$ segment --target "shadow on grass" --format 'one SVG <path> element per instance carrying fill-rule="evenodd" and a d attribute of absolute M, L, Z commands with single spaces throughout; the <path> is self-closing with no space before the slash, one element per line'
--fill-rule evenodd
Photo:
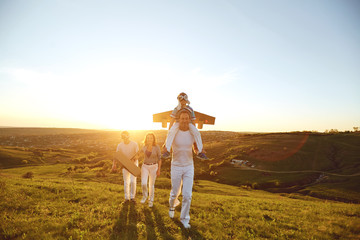
<path fill-rule="evenodd" d="M 203 240 L 207 239 L 205 238 L 195 229 L 193 225 L 191 225 L 191 221 L 190 224 L 192 227 L 189 229 L 185 229 L 180 221 L 181 220 L 176 219 L 176 221 L 174 218 L 174 222 L 182 231 L 183 239 L 195 239 Z"/>
<path fill-rule="evenodd" d="M 155 235 L 155 231 L 154 228 L 158 228 L 157 229 L 161 236 L 161 239 L 176 239 L 169 232 L 164 223 L 163 218 L 158 210 L 155 206 L 151 209 L 147 209 L 145 210 L 146 220 L 145 218 L 147 229 L 147 239 L 155 239 L 159 238 Z M 205 239 L 200 233 L 193 228 L 189 229 L 185 229 L 180 221 L 173 219 L 174 223 L 181 229 L 183 237 L 181 238 L 186 239 Z M 167 215 L 164 217 L 168 217 Z"/>
<path fill-rule="evenodd" d="M 147 235 L 147 239 L 155 239 L 159 238 L 156 235 L 156 230 L 158 231 L 161 236 L 162 239 L 175 239 L 174 237 L 170 235 L 164 223 L 163 219 L 156 206 L 155 206 L 150 209 L 145 209 L 145 219 Z"/>
<path fill-rule="evenodd" d="M 110 237 L 111 240 L 124 239 L 138 239 L 139 237 L 137 225 L 140 220 L 136 208 L 136 204 L 132 203 L 123 203 L 119 216 L 115 224 L 114 223 L 113 231 Z M 156 206 L 144 209 L 145 220 L 146 230 L 146 239 L 164 239 L 175 240 L 175 237 L 171 233 L 174 229 L 167 227 L 164 223 L 163 217 L 159 211 Z M 193 227 L 190 229 L 185 229 L 182 224 L 178 219 L 172 221 L 181 229 L 182 237 L 184 239 L 206 239 Z"/>
<path fill-rule="evenodd" d="M 114 240 L 117 239 L 138 239 L 137 225 L 138 219 L 138 215 L 136 209 L 136 207 L 134 203 L 123 203 L 120 213 L 119 217 L 116 222 L 114 226 L 113 231 L 110 237 L 110 239 Z"/>

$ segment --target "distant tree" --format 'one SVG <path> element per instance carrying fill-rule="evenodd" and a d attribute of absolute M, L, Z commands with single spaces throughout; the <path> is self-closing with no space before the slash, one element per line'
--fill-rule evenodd
<path fill-rule="evenodd" d="M 34 176 L 33 172 L 28 172 L 22 175 L 23 178 L 28 178 L 32 179 Z"/>
<path fill-rule="evenodd" d="M 216 176 L 217 174 L 217 172 L 211 171 L 210 174 L 210 176 Z"/>
<path fill-rule="evenodd" d="M 354 131 L 354 132 L 358 132 L 359 131 L 359 127 L 353 127 Z"/>
<path fill-rule="evenodd" d="M 0 191 L 4 191 L 6 186 L 6 182 L 4 181 L 0 181 Z"/>
<path fill-rule="evenodd" d="M 337 133 L 340 132 L 336 129 L 332 129 L 328 132 L 331 133 Z"/>
<path fill-rule="evenodd" d="M 328 149 L 326 155 L 328 159 L 329 160 L 330 160 L 333 165 L 333 166 L 335 169 L 339 169 L 342 162 L 342 153 L 343 153 L 341 148 L 340 147 L 335 145 L 336 144 L 331 144 Z"/>
<path fill-rule="evenodd" d="M 43 152 L 40 150 L 33 150 L 32 152 L 34 155 L 35 156 L 42 158 L 43 156 Z"/>

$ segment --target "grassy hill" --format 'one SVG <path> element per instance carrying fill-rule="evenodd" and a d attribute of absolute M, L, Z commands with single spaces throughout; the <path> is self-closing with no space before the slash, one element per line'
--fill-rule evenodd
<path fill-rule="evenodd" d="M 215 177 L 215 181 L 233 185 L 246 185 L 258 189 L 264 189 L 274 192 L 297 192 L 314 196 L 354 202 L 360 203 L 360 133 L 354 133 L 324 134 L 304 133 L 274 133 L 268 134 L 240 135 L 230 140 L 220 141 L 216 148 L 222 148 L 226 149 L 225 153 L 222 158 L 218 157 L 214 162 L 211 168 Z M 255 167 L 235 167 L 228 162 L 231 158 L 247 160 Z M 216 149 L 212 155 L 221 152 Z"/>
<path fill-rule="evenodd" d="M 156 182 L 156 203 L 152 209 L 140 204 L 132 205 L 122 205 L 123 191 L 121 175 L 109 174 L 114 151 L 120 140 L 120 131 L 105 131 L 70 129 L 8 129 L 0 131 L 0 210 L 2 217 L 0 221 L 0 239 L 190 239 L 359 239 L 360 209 L 360 133 L 323 134 L 302 132 L 294 133 L 273 133 L 251 134 L 217 131 L 203 131 L 202 136 L 207 155 L 213 159 L 206 161 L 195 159 L 195 181 L 191 215 L 193 228 L 189 231 L 182 228 L 178 219 L 179 210 L 174 221 L 167 217 L 167 207 L 170 185 L 169 175 L 170 161 L 163 162 L 162 175 Z M 133 140 L 140 144 L 147 131 L 130 131 Z M 155 131 L 160 145 L 165 141 L 166 131 Z M 233 159 L 249 161 L 246 165 L 237 166 L 229 163 Z M 138 185 L 138 199 L 141 189 Z"/>
<path fill-rule="evenodd" d="M 330 201 L 294 194 L 275 194 L 262 191 L 216 183 L 204 180 L 195 180 L 191 210 L 191 230 L 184 229 L 179 221 L 180 207 L 176 209 L 174 221 L 168 217 L 168 203 L 170 180 L 163 176 L 156 181 L 155 205 L 152 209 L 139 203 L 141 196 L 139 183 L 137 193 L 137 204 L 122 204 L 124 196 L 121 175 L 113 174 L 98 175 L 96 168 L 88 169 L 69 170 L 69 165 L 65 164 L 48 165 L 16 168 L 0 170 L 0 213 L 0 239 L 358 239 L 360 235 L 360 205 Z M 28 172 L 33 172 L 33 178 L 22 178 Z"/>
<path fill-rule="evenodd" d="M 289 193 L 294 192 L 325 198 L 360 203 L 359 191 L 360 187 L 360 178 L 355 175 L 360 173 L 360 133 L 348 133 L 324 134 L 304 132 L 248 134 L 232 132 L 214 131 L 203 131 L 202 136 L 207 154 L 213 159 L 209 161 L 195 160 L 195 175 L 197 179 L 204 179 L 237 186 L 243 186 L 275 192 Z M 71 163 L 83 168 L 99 165 L 109 167 L 112 159 L 114 150 L 120 141 L 120 131 L 104 131 L 73 129 L 26 129 L 22 131 L 24 135 L 19 135 L 19 129 L 6 128 L 2 133 L 0 129 L 0 167 L 5 168 L 47 163 Z M 232 159 L 246 160 L 255 168 L 239 167 L 229 164 Z M 140 144 L 147 131 L 130 131 L 133 140 Z M 155 131 L 160 145 L 165 141 L 167 131 L 162 130 Z M 164 162 L 165 172 L 169 172 L 170 162 Z"/>

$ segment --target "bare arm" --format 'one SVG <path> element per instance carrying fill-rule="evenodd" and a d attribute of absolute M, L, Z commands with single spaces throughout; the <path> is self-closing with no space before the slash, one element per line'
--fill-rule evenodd
<path fill-rule="evenodd" d="M 162 161 L 160 160 L 159 159 L 158 164 L 157 176 L 160 176 L 161 169 Z"/>
<path fill-rule="evenodd" d="M 113 163 L 112 167 L 111 172 L 116 172 L 117 166 L 117 160 L 115 156 L 113 158 Z M 116 152 L 120 151 L 119 150 L 119 144 L 116 149 Z"/>
<path fill-rule="evenodd" d="M 113 163 L 112 167 L 111 172 L 115 172 L 117 167 L 116 163 L 116 159 L 114 157 L 113 162 Z"/>
<path fill-rule="evenodd" d="M 159 147 L 157 152 L 158 160 L 158 166 L 157 173 L 156 171 L 157 176 L 160 176 L 161 170 L 162 161 L 161 160 L 161 151 Z"/>

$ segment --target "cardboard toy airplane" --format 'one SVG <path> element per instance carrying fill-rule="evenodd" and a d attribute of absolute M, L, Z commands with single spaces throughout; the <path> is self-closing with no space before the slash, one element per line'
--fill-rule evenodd
<path fill-rule="evenodd" d="M 114 156 L 117 161 L 126 169 L 133 175 L 136 177 L 139 177 L 141 174 L 141 169 L 137 166 L 135 165 L 133 161 L 128 158 L 122 151 L 117 151 Z"/>
<path fill-rule="evenodd" d="M 195 122 L 197 125 L 198 129 L 202 129 L 203 128 L 203 124 L 207 124 L 214 125 L 215 123 L 215 117 L 210 116 L 196 111 L 194 111 L 196 119 Z M 167 111 L 165 112 L 164 112 L 153 114 L 153 122 L 161 122 L 163 128 L 167 128 L 167 123 L 171 121 L 170 113 L 171 115 L 172 111 Z"/>

